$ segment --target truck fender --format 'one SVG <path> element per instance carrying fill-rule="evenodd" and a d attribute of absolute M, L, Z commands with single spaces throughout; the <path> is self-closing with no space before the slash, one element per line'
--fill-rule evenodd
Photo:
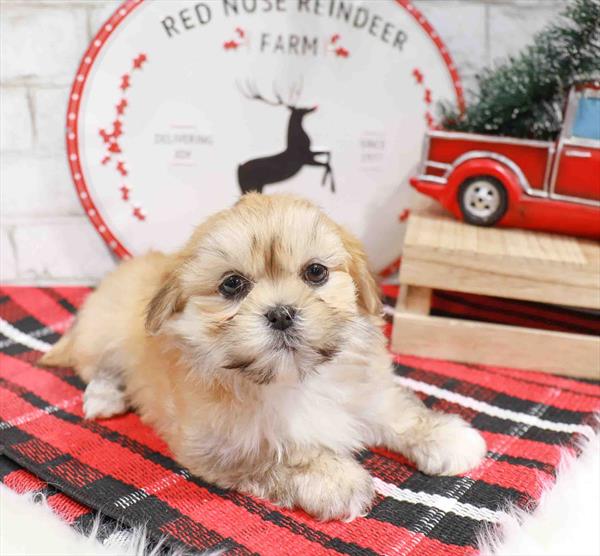
<path fill-rule="evenodd" d="M 509 206 L 519 202 L 523 194 L 523 190 L 519 182 L 519 178 L 514 171 L 501 161 L 495 160 L 483 156 L 480 158 L 472 158 L 462 163 L 454 169 L 448 179 L 447 189 L 448 193 L 452 198 L 447 199 L 452 205 L 456 204 L 456 210 L 459 210 L 458 204 L 457 193 L 459 186 L 467 179 L 477 176 L 491 176 L 497 179 L 502 183 L 506 190 L 508 197 Z"/>

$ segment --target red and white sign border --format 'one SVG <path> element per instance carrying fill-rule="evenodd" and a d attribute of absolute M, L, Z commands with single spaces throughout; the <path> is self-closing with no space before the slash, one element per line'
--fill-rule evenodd
<path fill-rule="evenodd" d="M 133 256 L 117 238 L 109 228 L 94 204 L 89 191 L 81 165 L 80 158 L 78 131 L 78 123 L 83 93 L 86 82 L 94 62 L 109 37 L 129 14 L 142 4 L 144 0 L 126 0 L 101 27 L 86 51 L 79 66 L 70 94 L 67 113 L 66 132 L 66 147 L 70 170 L 79 199 L 86 214 L 102 238 L 118 258 L 127 259 Z M 418 9 L 411 4 L 410 0 L 395 0 L 401 7 L 407 10 L 420 25 L 436 45 L 447 67 L 454 86 L 460 109 L 464 109 L 464 101 L 463 90 L 457 70 L 448 51 L 440 37 Z"/>

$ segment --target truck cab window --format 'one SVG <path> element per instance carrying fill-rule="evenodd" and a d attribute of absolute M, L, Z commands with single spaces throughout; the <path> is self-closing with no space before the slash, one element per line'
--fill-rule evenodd
<path fill-rule="evenodd" d="M 600 97 L 582 97 L 579 102 L 573 127 L 573 136 L 580 138 L 591 139 L 600 141 Z"/>

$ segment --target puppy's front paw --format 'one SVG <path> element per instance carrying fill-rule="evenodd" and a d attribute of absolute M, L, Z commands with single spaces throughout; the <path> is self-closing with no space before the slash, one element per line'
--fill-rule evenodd
<path fill-rule="evenodd" d="M 84 393 L 83 406 L 84 415 L 86 419 L 107 418 L 127 412 L 127 405 L 123 391 L 119 387 L 118 383 L 104 378 L 95 378 L 87 386 Z"/>
<path fill-rule="evenodd" d="M 352 459 L 329 458 L 314 463 L 309 470 L 297 472 L 292 475 L 292 505 L 300 507 L 313 516 L 321 520 L 332 520 L 336 519 L 350 521 L 358 517 L 366 515 L 371 506 L 375 494 L 372 479 L 368 472 Z"/>
<path fill-rule="evenodd" d="M 479 432 L 466 423 L 463 419 L 455 415 L 443 414 L 431 412 L 427 421 L 427 425 L 420 430 L 421 434 L 411 440 L 411 447 L 409 455 L 414 461 L 420 471 L 430 475 L 454 475 L 466 472 L 478 466 L 486 455 L 486 444 Z"/>

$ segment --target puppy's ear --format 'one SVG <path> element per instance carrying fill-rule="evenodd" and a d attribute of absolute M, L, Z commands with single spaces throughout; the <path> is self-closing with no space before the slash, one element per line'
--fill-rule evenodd
<path fill-rule="evenodd" d="M 344 246 L 351 258 L 348 270 L 358 290 L 358 306 L 370 315 L 380 316 L 382 309 L 382 303 L 379 288 L 373 276 L 368 267 L 367 258 L 363 247 L 360 241 L 347 231 L 340 227 L 340 232 Z"/>
<path fill-rule="evenodd" d="M 146 309 L 146 315 L 145 326 L 147 331 L 151 333 L 157 333 L 168 318 L 175 313 L 183 310 L 185 303 L 183 292 L 178 278 L 174 272 L 170 272 L 165 278 L 161 287 L 151 300 Z"/>

